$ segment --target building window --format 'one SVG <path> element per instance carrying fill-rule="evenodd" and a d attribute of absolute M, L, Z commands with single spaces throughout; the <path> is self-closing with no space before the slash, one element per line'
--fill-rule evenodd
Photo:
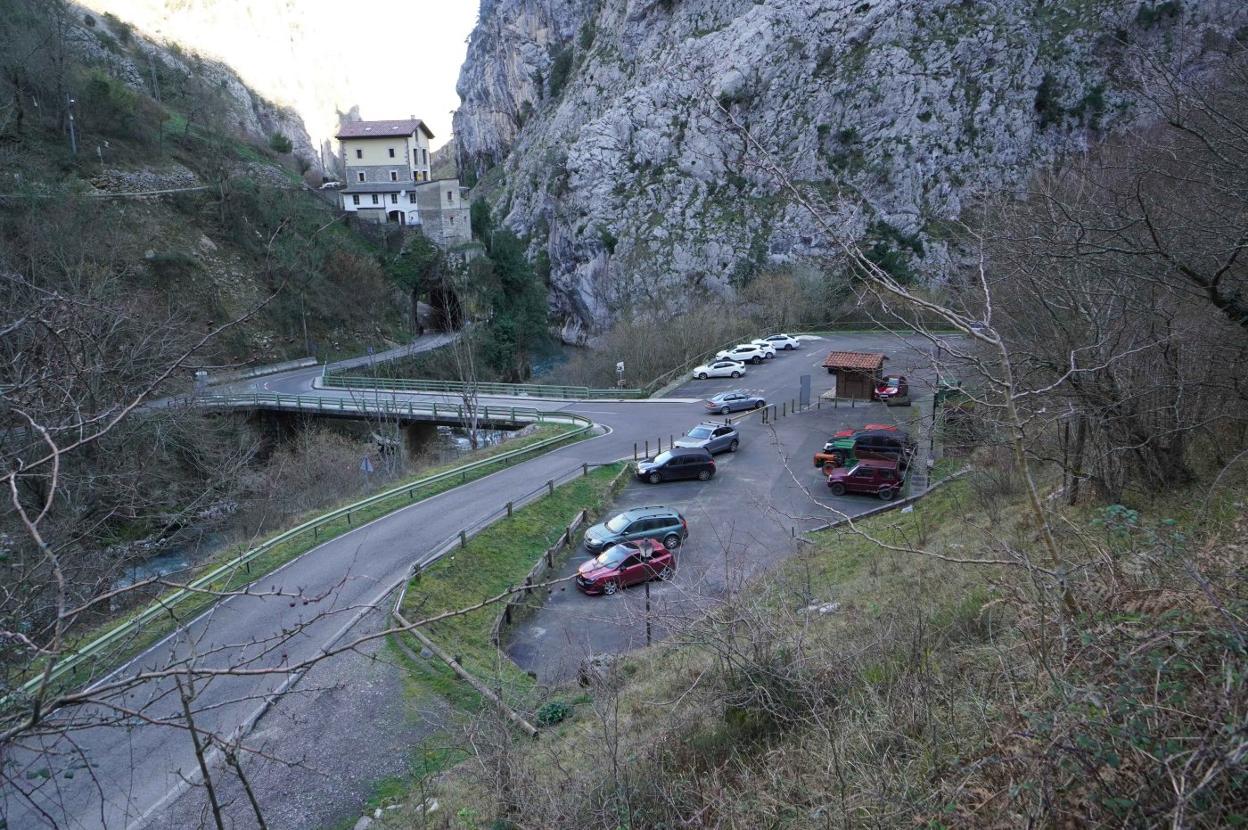
<path fill-rule="evenodd" d="M 409 199 L 410 204 L 416 204 L 417 198 L 415 192 L 408 193 Z"/>
<path fill-rule="evenodd" d="M 395 149 L 393 148 L 388 148 L 388 153 L 390 158 L 394 158 L 395 156 Z"/>
<path fill-rule="evenodd" d="M 379 198 L 377 194 L 373 194 L 371 198 L 372 200 L 372 204 L 375 205 L 379 204 Z"/>
<path fill-rule="evenodd" d="M 360 182 L 364 182 L 365 180 L 365 173 L 363 172 L 359 172 L 357 173 L 358 181 Z"/>
<path fill-rule="evenodd" d="M 454 198 L 453 191 L 447 191 L 446 195 L 448 204 L 453 204 Z"/>
<path fill-rule="evenodd" d="M 394 170 L 390 170 L 390 175 L 391 181 L 398 182 L 398 172 Z"/>
<path fill-rule="evenodd" d="M 411 174 L 413 180 L 417 180 L 418 178 L 417 173 L 414 169 L 413 171 L 412 169 Z"/>
<path fill-rule="evenodd" d="M 425 165 L 428 166 L 428 153 L 427 149 L 422 149 L 423 160 Z"/>
<path fill-rule="evenodd" d="M 393 192 L 390 196 L 390 200 L 392 204 L 398 204 L 398 194 Z"/>
<path fill-rule="evenodd" d="M 456 217 L 453 216 L 449 217 L 449 224 L 453 225 L 455 222 L 455 218 Z"/>
<path fill-rule="evenodd" d="M 352 196 L 353 204 L 354 205 L 358 206 L 360 203 L 360 199 L 359 195 L 354 195 Z"/>
<path fill-rule="evenodd" d="M 415 148 L 413 150 L 413 164 L 419 165 L 420 161 L 420 150 Z"/>
<path fill-rule="evenodd" d="M 357 159 L 362 159 L 362 149 L 356 149 L 355 151 L 355 155 Z"/>

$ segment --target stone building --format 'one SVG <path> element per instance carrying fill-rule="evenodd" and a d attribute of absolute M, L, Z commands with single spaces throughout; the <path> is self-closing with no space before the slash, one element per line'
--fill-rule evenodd
<path fill-rule="evenodd" d="M 434 133 L 419 119 L 412 117 L 406 120 L 350 121 L 342 124 L 337 135 L 345 181 L 341 194 L 343 209 L 361 220 L 420 227 L 434 243 L 447 248 L 471 241 L 469 207 L 457 179 L 431 180 L 429 142 Z"/>

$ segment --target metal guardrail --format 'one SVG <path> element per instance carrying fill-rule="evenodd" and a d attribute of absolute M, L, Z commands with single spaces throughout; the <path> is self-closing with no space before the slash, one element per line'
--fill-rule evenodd
<path fill-rule="evenodd" d="M 154 602 L 138 614 L 60 659 L 46 679 L 50 684 L 72 674 L 76 680 L 79 670 L 108 647 L 137 633 L 154 618 L 170 613 L 182 600 L 210 589 L 213 584 L 282 544 L 310 533 L 318 540 L 320 528 L 345 517 L 350 525 L 352 513 L 405 494 L 413 501 L 417 490 L 467 476 L 470 472 L 502 463 L 542 450 L 584 433 L 594 427 L 591 419 L 569 413 L 546 413 L 533 409 L 495 407 L 496 417 L 509 413 L 516 422 L 575 423 L 578 429 L 520 448 L 456 467 L 382 492 L 326 513 L 277 535 L 193 580 Z M 44 674 L 40 674 L 19 687 L 21 694 L 28 696 L 34 693 L 45 680 Z M 278 396 L 219 396 L 227 400 Z M 5 697 L 0 702 L 5 709 L 13 700 Z M 292 400 L 299 396 L 279 396 L 284 400 Z M 405 403 L 403 411 L 412 411 Z"/>
<path fill-rule="evenodd" d="M 642 389 L 599 388 L 555 385 L 478 382 L 475 386 L 477 394 L 522 397 L 584 399 L 621 398 L 642 398 L 646 396 Z M 469 390 L 472 384 L 459 381 L 393 378 L 341 375 L 325 373 L 322 382 L 323 388 L 445 393 L 460 395 Z"/>

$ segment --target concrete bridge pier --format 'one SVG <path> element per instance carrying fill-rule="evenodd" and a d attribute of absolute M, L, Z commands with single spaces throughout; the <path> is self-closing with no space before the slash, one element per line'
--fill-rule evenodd
<path fill-rule="evenodd" d="M 402 426 L 404 447 L 408 458 L 413 460 L 423 454 L 425 450 L 437 441 L 438 429 L 437 424 L 431 422 L 413 421 Z"/>

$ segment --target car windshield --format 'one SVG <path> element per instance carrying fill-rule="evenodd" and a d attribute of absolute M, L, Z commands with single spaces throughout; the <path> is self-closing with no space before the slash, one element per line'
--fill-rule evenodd
<path fill-rule="evenodd" d="M 654 464 L 664 464 L 668 462 L 672 457 L 671 453 L 668 451 L 666 451 L 661 453 L 654 458 Z"/>
<path fill-rule="evenodd" d="M 697 439 L 704 439 L 712 437 L 712 430 L 707 427 L 696 427 L 688 432 L 689 437 Z"/>
<path fill-rule="evenodd" d="M 629 520 L 626 514 L 620 514 L 609 520 L 605 525 L 606 529 L 613 533 L 618 533 L 623 531 L 629 524 Z"/>
<path fill-rule="evenodd" d="M 611 568 L 618 567 L 630 554 L 632 550 L 629 546 L 623 545 L 615 545 L 605 551 L 598 556 L 595 561 L 600 567 Z"/>

